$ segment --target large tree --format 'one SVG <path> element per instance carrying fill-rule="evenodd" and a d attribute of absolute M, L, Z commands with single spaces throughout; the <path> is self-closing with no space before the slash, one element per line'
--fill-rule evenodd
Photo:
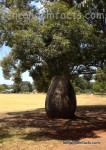
<path fill-rule="evenodd" d="M 50 4 L 45 6 L 46 10 L 48 10 L 48 15 L 47 13 L 41 18 L 36 18 L 31 16 L 27 19 L 22 15 L 26 13 L 30 13 L 31 8 L 34 15 L 37 12 L 26 3 L 21 6 L 19 5 L 15 6 L 11 4 L 11 8 L 10 5 L 5 18 L 1 29 L 3 38 L 7 45 L 9 45 L 12 49 L 8 56 L 4 58 L 2 62 L 3 72 L 4 72 L 4 76 L 8 78 L 17 76 L 17 71 L 19 75 L 27 70 L 29 71 L 33 79 L 41 79 L 40 75 L 47 78 L 52 80 L 48 91 L 45 104 L 47 115 L 52 118 L 69 118 L 73 117 L 76 109 L 76 97 L 75 92 L 70 82 L 70 80 L 74 74 L 78 74 L 83 72 L 92 71 L 92 66 L 95 66 L 102 61 L 97 57 L 100 49 L 104 48 L 105 43 L 98 38 L 96 31 L 91 24 L 86 21 L 83 16 L 77 8 L 70 9 L 70 7 L 67 3 L 61 2 L 48 3 Z M 18 13 L 20 17 L 16 18 L 11 14 Z M 44 20 L 42 23 L 42 18 Z M 45 84 L 41 86 L 46 86 Z M 36 78 L 36 76 L 40 78 Z"/>

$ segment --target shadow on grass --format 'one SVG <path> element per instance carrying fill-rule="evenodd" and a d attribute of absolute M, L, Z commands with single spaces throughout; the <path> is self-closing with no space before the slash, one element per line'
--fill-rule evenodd
<path fill-rule="evenodd" d="M 54 119 L 52 120 L 50 119 L 46 116 L 45 109 L 38 109 L 34 111 L 18 112 L 16 112 L 8 113 L 7 117 L 0 119 L 0 124 L 4 123 L 5 124 L 10 128 L 16 128 L 25 129 L 29 128 L 32 129 L 25 133 L 23 139 L 30 140 L 42 141 L 54 139 L 61 140 L 79 140 L 83 138 L 96 138 L 98 137 L 95 131 L 97 131 L 101 130 L 106 131 L 106 106 L 80 106 L 77 108 L 76 115 L 78 116 L 75 120 L 63 119 Z"/>
<path fill-rule="evenodd" d="M 8 139 L 12 137 L 12 136 L 9 132 L 8 130 L 4 129 L 0 129 L 0 143 L 4 142 L 3 141 Z"/>

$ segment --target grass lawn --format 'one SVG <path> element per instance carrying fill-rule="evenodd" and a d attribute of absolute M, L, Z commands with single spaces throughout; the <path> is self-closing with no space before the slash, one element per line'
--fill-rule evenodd
<path fill-rule="evenodd" d="M 38 108 L 44 108 L 45 106 L 45 99 L 46 95 L 44 94 L 0 94 L 0 110 L 1 114 L 3 112 L 14 112 L 19 111 L 34 110 Z M 78 106 L 85 105 L 106 105 L 106 97 L 104 96 L 105 97 L 90 95 L 77 95 L 77 104 Z"/>
<path fill-rule="evenodd" d="M 79 149 L 83 150 L 87 150 L 91 149 L 96 150 L 102 149 L 101 150 L 106 148 L 106 97 L 97 96 L 91 95 L 77 95 L 77 105 L 78 105 L 77 109 L 76 114 L 79 117 L 75 120 L 63 119 L 56 119 L 52 120 L 48 118 L 47 118 L 44 107 L 45 105 L 45 99 L 46 95 L 44 94 L 0 94 L 0 150 L 68 150 L 72 149 L 79 150 Z M 81 141 L 100 142 L 100 144 L 84 145 L 85 144 L 80 145 L 72 144 L 63 144 L 63 141 L 67 141 L 65 140 L 69 141 L 73 140 L 74 141 Z"/>
<path fill-rule="evenodd" d="M 44 108 L 45 104 L 45 99 L 46 95 L 44 94 L 0 94 L 0 112 L 9 112 L 20 111 L 31 110 L 39 108 Z"/>

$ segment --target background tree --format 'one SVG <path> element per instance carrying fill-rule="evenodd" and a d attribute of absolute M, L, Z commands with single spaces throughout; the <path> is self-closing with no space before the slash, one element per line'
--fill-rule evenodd
<path fill-rule="evenodd" d="M 99 93 L 103 94 L 102 95 L 106 93 L 106 70 L 103 70 L 99 68 L 96 73 L 95 77 L 95 81 L 93 85 L 93 88 L 94 92 Z"/>
<path fill-rule="evenodd" d="M 30 82 L 26 81 L 22 81 L 20 84 L 21 92 L 32 92 L 32 86 Z"/>
<path fill-rule="evenodd" d="M 23 85 L 21 88 L 21 92 L 24 93 L 29 92 L 29 87 L 27 85 Z"/>
<path fill-rule="evenodd" d="M 0 92 L 4 91 L 5 89 L 6 88 L 2 85 L 0 85 Z"/>
<path fill-rule="evenodd" d="M 83 77 L 85 76 L 81 76 L 76 78 L 72 81 L 72 82 L 76 92 L 79 93 L 87 93 L 92 91 L 92 82 L 91 84 L 90 80 L 87 80 Z M 87 79 L 88 79 L 88 78 L 87 77 Z"/>
<path fill-rule="evenodd" d="M 14 83 L 12 89 L 13 87 L 14 93 L 20 93 L 21 91 L 20 85 L 16 83 Z"/>
<path fill-rule="evenodd" d="M 5 93 L 8 92 L 6 93 L 10 92 L 13 92 L 12 87 L 11 85 L 3 84 L 1 84 L 0 87 L 0 92 L 3 93 L 1 92 Z"/>
<path fill-rule="evenodd" d="M 13 85 L 13 89 L 15 93 L 26 92 L 30 92 L 28 93 L 32 92 L 32 86 L 30 82 L 26 81 L 22 81 L 18 83 L 16 81 Z"/>

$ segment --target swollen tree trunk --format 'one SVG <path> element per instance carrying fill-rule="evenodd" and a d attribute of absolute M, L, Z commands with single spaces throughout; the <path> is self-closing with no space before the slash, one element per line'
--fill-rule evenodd
<path fill-rule="evenodd" d="M 74 90 L 71 84 L 69 79 L 65 79 L 65 77 L 63 76 L 57 76 L 53 77 L 53 78 L 51 82 L 51 84 L 47 93 L 47 95 L 45 105 L 47 116 L 50 118 L 72 118 L 74 115 L 76 108 L 76 95 Z"/>

